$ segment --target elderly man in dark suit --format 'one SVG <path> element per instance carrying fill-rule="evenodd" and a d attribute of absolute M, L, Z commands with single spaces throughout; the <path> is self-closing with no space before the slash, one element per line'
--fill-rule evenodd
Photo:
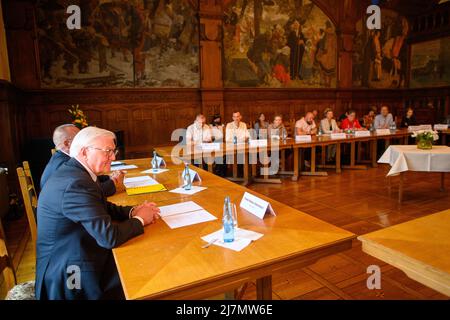
<path fill-rule="evenodd" d="M 154 203 L 145 203 L 135 207 L 127 207 L 117 206 L 107 201 L 99 185 L 97 176 L 110 170 L 111 163 L 115 158 L 115 136 L 112 132 L 94 127 L 89 127 L 82 130 L 75 136 L 70 149 L 71 158 L 52 174 L 41 192 L 37 209 L 38 231 L 36 250 L 37 259 L 36 266 L 36 297 L 41 300 L 52 299 L 120 299 L 124 297 L 117 270 L 113 257 L 112 249 L 143 233 L 144 226 L 155 222 L 159 217 L 159 210 Z"/>
<path fill-rule="evenodd" d="M 55 128 L 53 135 L 53 141 L 57 150 L 52 156 L 41 177 L 40 185 L 41 191 L 50 176 L 64 163 L 67 162 L 70 158 L 69 152 L 71 144 L 75 136 L 80 130 L 72 124 L 65 124 Z M 124 175 L 121 171 L 116 171 L 111 176 L 103 175 L 99 176 L 100 185 L 106 197 L 113 196 L 116 192 L 116 186 L 122 186 Z"/>

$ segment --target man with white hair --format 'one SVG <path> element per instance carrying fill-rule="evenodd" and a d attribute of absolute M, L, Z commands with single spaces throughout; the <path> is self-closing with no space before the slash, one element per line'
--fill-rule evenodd
<path fill-rule="evenodd" d="M 63 163 L 67 162 L 70 158 L 69 152 L 71 144 L 75 136 L 80 131 L 74 124 L 65 124 L 60 126 L 59 126 L 54 130 L 53 137 L 53 141 L 57 150 L 52 156 L 41 177 L 40 186 L 42 188 L 50 177 Z M 116 171 L 111 174 L 111 176 L 103 175 L 99 177 L 101 187 L 106 197 L 108 197 L 116 193 L 117 187 L 121 187 L 123 183 L 124 173 L 120 171 Z"/>
<path fill-rule="evenodd" d="M 117 152 L 115 148 L 115 136 L 112 132 L 94 127 L 87 127 L 79 132 L 72 142 L 70 149 L 71 159 L 62 165 L 49 179 L 40 194 L 37 213 L 36 278 L 36 297 L 41 300 L 54 299 L 60 300 L 91 299 L 120 299 L 124 297 L 113 255 L 112 249 L 143 233 L 146 225 L 156 222 L 159 217 L 159 210 L 154 203 L 146 203 L 133 207 L 124 207 L 115 205 L 107 201 L 98 183 L 98 175 L 110 171 L 111 164 Z"/>

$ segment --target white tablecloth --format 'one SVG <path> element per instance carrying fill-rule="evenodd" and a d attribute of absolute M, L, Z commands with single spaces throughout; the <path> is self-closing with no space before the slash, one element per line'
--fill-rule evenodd
<path fill-rule="evenodd" d="M 418 149 L 416 145 L 391 145 L 377 162 L 382 163 L 386 163 L 391 165 L 392 167 L 387 176 L 395 175 L 407 171 L 439 172 L 450 172 L 450 147 L 444 146 L 435 146 L 430 150 L 424 150 Z"/>

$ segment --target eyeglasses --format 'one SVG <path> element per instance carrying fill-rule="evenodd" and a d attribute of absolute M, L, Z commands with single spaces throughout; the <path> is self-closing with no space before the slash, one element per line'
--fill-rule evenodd
<path fill-rule="evenodd" d="M 112 157 L 113 155 L 116 156 L 118 154 L 119 150 L 115 149 L 103 149 L 95 147 L 89 146 L 87 147 L 89 148 L 105 152 L 106 154 L 107 152 L 108 157 Z"/>

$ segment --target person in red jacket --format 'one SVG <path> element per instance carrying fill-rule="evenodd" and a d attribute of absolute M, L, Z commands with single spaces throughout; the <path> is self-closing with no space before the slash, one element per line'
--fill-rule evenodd
<path fill-rule="evenodd" d="M 359 130 L 364 130 L 356 117 L 356 114 L 354 110 L 349 110 L 347 116 L 347 118 L 342 121 L 341 124 L 341 129 L 346 130 L 350 129 Z"/>

